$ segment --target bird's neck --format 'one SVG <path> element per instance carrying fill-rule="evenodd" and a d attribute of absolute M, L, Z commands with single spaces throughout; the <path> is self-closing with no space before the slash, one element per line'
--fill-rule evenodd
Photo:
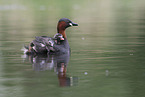
<path fill-rule="evenodd" d="M 65 31 L 66 30 L 58 30 L 58 33 L 62 34 L 65 39 L 67 38 Z"/>
<path fill-rule="evenodd" d="M 62 22 L 59 22 L 57 26 L 57 32 L 63 35 L 64 38 L 68 38 L 66 36 L 65 30 L 66 28 L 66 24 L 63 20 Z"/>

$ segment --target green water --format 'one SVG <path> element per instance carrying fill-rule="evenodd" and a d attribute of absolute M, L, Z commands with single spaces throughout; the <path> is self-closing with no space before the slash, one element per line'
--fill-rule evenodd
<path fill-rule="evenodd" d="M 48 0 L 1 0 L 0 3 L 0 97 L 144 97 L 145 93 L 145 54 L 145 0 Z M 71 55 L 69 60 L 64 57 L 67 65 L 66 68 L 65 76 L 62 77 L 58 70 L 57 64 L 55 61 L 59 59 L 53 56 L 49 57 L 31 57 L 25 56 L 21 50 L 23 44 L 27 44 L 34 39 L 35 36 L 45 35 L 52 36 L 56 33 L 56 28 L 57 22 L 61 17 L 66 17 L 79 24 L 79 26 L 66 29 L 67 36 L 71 49 Z M 66 80 L 61 80 L 63 77 Z M 64 83 L 62 86 L 61 82 Z"/>

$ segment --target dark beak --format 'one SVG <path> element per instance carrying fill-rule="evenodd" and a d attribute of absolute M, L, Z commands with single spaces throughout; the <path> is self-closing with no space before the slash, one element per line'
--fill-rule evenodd
<path fill-rule="evenodd" d="M 60 38 L 60 40 L 64 40 L 64 38 Z"/>
<path fill-rule="evenodd" d="M 77 23 L 73 23 L 72 21 L 72 26 L 78 26 L 78 24 Z"/>

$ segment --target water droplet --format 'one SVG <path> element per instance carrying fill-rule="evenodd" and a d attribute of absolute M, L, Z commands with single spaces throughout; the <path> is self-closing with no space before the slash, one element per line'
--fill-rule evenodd
<path fill-rule="evenodd" d="M 86 38 L 82 37 L 82 41 L 83 40 Z"/>
<path fill-rule="evenodd" d="M 89 73 L 85 72 L 83 73 L 86 75 Z"/>

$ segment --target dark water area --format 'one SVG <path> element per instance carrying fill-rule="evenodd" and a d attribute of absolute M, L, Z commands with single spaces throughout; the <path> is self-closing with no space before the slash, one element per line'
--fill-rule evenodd
<path fill-rule="evenodd" d="M 88 0 L 63 0 L 63 2 L 58 0 L 52 1 L 37 1 L 11 0 L 13 1 L 5 0 L 1 0 L 0 3 L 0 97 L 71 97 L 144 97 L 145 93 L 144 91 L 145 87 L 144 83 L 145 81 L 145 10 L 145 1 L 141 0 L 136 1 L 136 0 L 123 1 L 117 0 L 112 1 L 112 0 L 94 0 L 90 1 Z M 79 24 L 79 27 L 71 27 L 66 30 L 67 36 L 71 50 L 71 56 L 66 55 L 58 56 L 53 55 L 51 56 L 26 56 L 21 50 L 24 44 L 27 45 L 37 36 L 47 35 L 52 37 L 57 32 L 56 27 L 58 20 L 63 17 L 66 17 Z"/>

